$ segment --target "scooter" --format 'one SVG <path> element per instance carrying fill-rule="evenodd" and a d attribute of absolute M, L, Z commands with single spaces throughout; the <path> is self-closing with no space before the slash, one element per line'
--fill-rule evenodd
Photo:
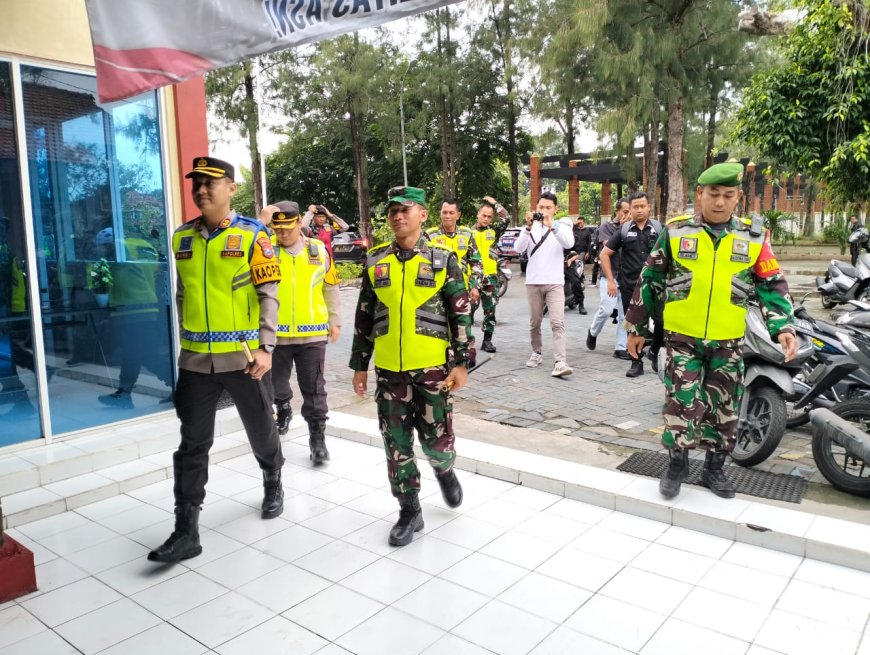
<path fill-rule="evenodd" d="M 497 277 L 499 285 L 498 296 L 500 298 L 505 294 L 508 288 L 509 281 L 512 279 L 512 272 L 510 266 L 510 260 L 506 255 L 499 254 L 497 261 Z"/>
<path fill-rule="evenodd" d="M 802 304 L 795 307 L 795 328 L 797 333 L 810 339 L 815 351 L 792 379 L 796 394 L 787 398 L 787 427 L 796 427 L 804 424 L 810 420 L 809 413 L 812 408 L 825 407 L 830 408 L 839 403 L 854 398 L 870 397 L 870 335 L 848 324 L 848 319 L 841 318 L 836 325 L 813 318 Z M 804 404 L 800 409 L 792 404 L 809 391 L 812 385 L 813 371 L 821 364 L 829 364 L 841 356 L 855 363 L 854 368 L 814 398 L 812 404 Z"/>
<path fill-rule="evenodd" d="M 870 300 L 870 253 L 862 252 L 859 256 L 855 267 L 841 261 L 833 259 L 830 261 L 825 277 L 816 277 L 817 290 L 821 293 L 822 306 L 830 310 L 837 305 L 846 303 L 852 300 L 865 301 Z M 849 235 L 848 240 L 850 244 L 857 242 L 867 252 L 870 241 L 870 234 L 863 226 Z"/>
<path fill-rule="evenodd" d="M 812 450 L 816 465 L 820 473 L 837 489 L 860 497 L 870 497 L 870 436 L 867 432 L 870 421 L 870 399 L 861 398 L 846 401 L 829 408 L 816 409 L 811 412 L 811 421 L 813 429 Z"/>
<path fill-rule="evenodd" d="M 759 307 L 750 304 L 746 317 L 747 326 L 743 352 L 745 368 L 743 397 L 740 405 L 736 441 L 731 458 L 741 466 L 753 466 L 764 461 L 775 451 L 782 439 L 786 428 L 786 398 L 798 397 L 793 381 L 795 375 L 814 352 L 813 343 L 808 339 L 799 334 L 797 355 L 790 361 L 785 363 L 782 347 L 771 340 Z M 822 391 L 820 384 L 824 381 L 816 380 L 809 390 L 797 399 L 795 405 L 801 407 Z"/>

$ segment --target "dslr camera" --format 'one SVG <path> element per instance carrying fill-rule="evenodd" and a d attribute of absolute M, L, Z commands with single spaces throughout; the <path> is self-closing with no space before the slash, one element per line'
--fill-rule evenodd
<path fill-rule="evenodd" d="M 535 221 L 543 221 L 544 217 L 543 213 L 539 212 L 534 212 L 532 215 L 532 220 Z"/>

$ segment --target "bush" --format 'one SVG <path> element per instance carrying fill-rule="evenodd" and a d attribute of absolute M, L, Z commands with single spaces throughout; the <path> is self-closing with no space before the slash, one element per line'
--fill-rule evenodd
<path fill-rule="evenodd" d="M 843 215 L 835 218 L 825 226 L 823 231 L 825 243 L 833 243 L 839 245 L 841 255 L 845 254 L 847 246 L 847 240 L 850 233 L 850 228 L 849 223 Z"/>
<path fill-rule="evenodd" d="M 337 268 L 338 276 L 341 281 L 355 279 L 360 277 L 364 268 L 362 264 L 344 263 L 338 263 Z"/>
<path fill-rule="evenodd" d="M 774 209 L 772 209 L 762 212 L 766 224 L 770 230 L 770 237 L 772 243 L 784 244 L 788 241 L 794 244 L 796 240 L 795 236 L 791 228 L 791 224 L 798 220 L 794 215 Z"/>

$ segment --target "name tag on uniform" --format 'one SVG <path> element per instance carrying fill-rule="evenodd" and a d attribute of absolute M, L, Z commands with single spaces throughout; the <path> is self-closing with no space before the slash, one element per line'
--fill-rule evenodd
<path fill-rule="evenodd" d="M 422 261 L 418 266 L 417 277 L 415 281 L 415 286 L 428 287 L 434 287 L 435 285 L 433 268 L 431 264 Z"/>
<path fill-rule="evenodd" d="M 374 274 L 374 287 L 378 288 L 390 286 L 391 283 L 389 271 L 389 263 L 380 263 L 375 265 Z"/>
<path fill-rule="evenodd" d="M 193 236 L 185 236 L 180 239 L 179 247 L 175 254 L 175 259 L 188 259 L 193 257 L 192 248 Z"/>
<path fill-rule="evenodd" d="M 749 241 L 742 239 L 734 239 L 732 243 L 732 248 L 731 261 L 746 263 L 750 263 L 749 250 Z"/>
<path fill-rule="evenodd" d="M 680 246 L 678 256 L 681 258 L 695 260 L 699 257 L 697 252 L 698 242 L 697 238 L 683 237 L 680 241 Z"/>
<path fill-rule="evenodd" d="M 636 239 L 638 234 L 637 231 L 631 230 L 626 233 L 626 239 Z"/>

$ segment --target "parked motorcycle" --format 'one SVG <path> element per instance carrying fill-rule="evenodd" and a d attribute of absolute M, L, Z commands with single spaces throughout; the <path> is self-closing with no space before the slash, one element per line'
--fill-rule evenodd
<path fill-rule="evenodd" d="M 833 259 L 830 262 L 824 278 L 816 276 L 817 290 L 821 293 L 822 305 L 828 310 L 839 304 L 843 304 L 852 300 L 865 301 L 870 301 L 870 253 L 862 252 L 859 256 L 855 267 L 845 262 Z M 849 235 L 848 239 L 850 243 L 858 242 L 865 251 L 868 249 L 868 242 L 870 235 L 866 228 L 862 227 Z"/>
<path fill-rule="evenodd" d="M 500 254 L 497 259 L 497 275 L 499 286 L 498 297 L 501 298 L 506 293 L 509 282 L 512 278 L 512 272 L 510 266 L 510 261 L 508 257 Z"/>
<path fill-rule="evenodd" d="M 737 464 L 748 467 L 761 463 L 775 451 L 782 439 L 786 428 L 786 398 L 798 396 L 792 379 L 813 353 L 813 343 L 808 339 L 799 335 L 797 355 L 790 361 L 785 363 L 782 348 L 771 339 L 760 310 L 756 305 L 749 305 L 746 318 L 747 327 L 743 351 L 745 368 L 743 397 L 740 406 L 736 442 L 731 456 Z M 806 395 L 822 392 L 814 384 Z"/>
<path fill-rule="evenodd" d="M 812 449 L 816 465 L 820 473 L 837 489 L 860 497 L 870 497 L 870 408 L 870 399 L 860 398 L 840 403 L 829 409 L 825 408 L 816 409 L 811 412 L 811 420 L 813 428 Z"/>
<path fill-rule="evenodd" d="M 787 399 L 787 427 L 797 427 L 809 421 L 809 411 L 814 407 L 831 407 L 846 400 L 870 396 L 870 335 L 849 324 L 849 319 L 840 319 L 836 325 L 813 318 L 802 304 L 795 308 L 795 328 L 797 333 L 811 339 L 815 353 L 807 360 L 793 378 L 795 394 Z M 812 388 L 813 371 L 821 364 L 829 364 L 840 356 L 855 363 L 854 369 L 815 397 L 812 404 L 805 404 L 800 408 L 795 408 L 794 403 Z"/>

